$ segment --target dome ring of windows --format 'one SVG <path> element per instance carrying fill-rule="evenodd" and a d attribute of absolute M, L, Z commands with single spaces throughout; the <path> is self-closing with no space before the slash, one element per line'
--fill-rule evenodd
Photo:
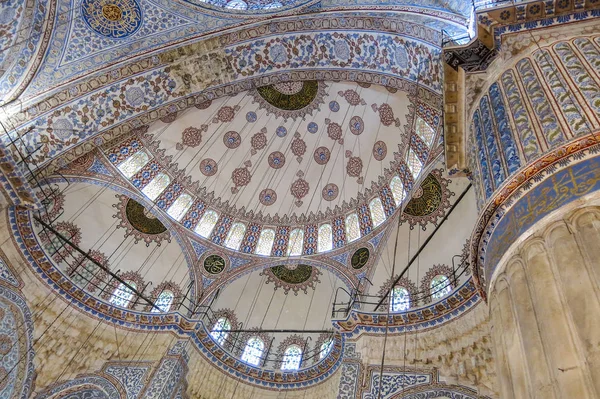
<path fill-rule="evenodd" d="M 362 202 L 331 214 L 318 215 L 311 223 L 287 227 L 283 235 L 280 226 L 267 224 L 260 217 L 244 215 L 237 216 L 212 207 L 189 193 L 184 189 L 179 192 L 168 209 L 163 208 L 172 219 L 198 235 L 218 245 L 235 251 L 262 256 L 304 256 L 339 250 L 351 243 L 372 235 L 384 228 L 407 197 L 404 181 L 397 175 L 389 175 L 390 181 Z M 135 176 L 141 170 L 157 166 L 156 177 L 160 181 L 150 180 L 141 190 L 143 194 L 160 206 L 162 191 L 168 191 L 167 184 L 174 186 L 180 184 L 169 176 L 169 172 L 159 165 L 160 161 L 152 158 L 148 150 L 142 145 L 143 139 L 133 138 L 139 141 L 137 145 L 138 151 L 123 159 L 116 157 L 124 143 L 107 150 L 109 159 L 115 159 L 114 166 L 130 180 L 137 181 Z M 147 154 L 142 157 L 137 154 Z"/>

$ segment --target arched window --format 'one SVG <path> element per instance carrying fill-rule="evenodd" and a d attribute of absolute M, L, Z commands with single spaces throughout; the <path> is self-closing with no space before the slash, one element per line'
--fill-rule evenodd
<path fill-rule="evenodd" d="M 390 183 L 390 188 L 392 192 L 396 206 L 399 207 L 404 199 L 406 195 L 403 185 L 402 181 L 399 176 L 395 175 L 392 179 Z"/>
<path fill-rule="evenodd" d="M 325 358 L 331 351 L 334 342 L 333 339 L 329 339 L 322 343 L 320 349 L 319 359 L 321 360 Z"/>
<path fill-rule="evenodd" d="M 156 306 L 151 309 L 151 313 L 157 313 L 161 311 L 163 312 L 167 312 L 169 311 L 174 299 L 174 293 L 168 290 L 163 290 L 165 291 L 161 292 L 155 303 Z"/>
<path fill-rule="evenodd" d="M 416 179 L 419 175 L 422 169 L 422 164 L 415 152 L 411 149 L 410 148 L 408 152 L 407 163 L 414 179 Z"/>
<path fill-rule="evenodd" d="M 402 287 L 394 287 L 391 292 L 390 311 L 393 312 L 400 312 L 408 310 L 410 307 L 410 297 L 409 292 L 406 288 Z"/>
<path fill-rule="evenodd" d="M 165 189 L 169 184 L 171 180 L 167 174 L 163 173 L 159 173 L 142 189 L 142 193 L 146 195 L 150 200 L 154 201 Z"/>
<path fill-rule="evenodd" d="M 172 204 L 169 208 L 167 212 L 174 220 L 180 221 L 181 219 L 191 206 L 193 202 L 193 198 L 187 193 L 184 193 L 178 197 Z"/>
<path fill-rule="evenodd" d="M 234 222 L 229 232 L 225 241 L 225 246 L 231 249 L 238 250 L 243 240 L 246 229 L 246 224 L 239 222 Z"/>
<path fill-rule="evenodd" d="M 231 323 L 227 318 L 223 317 L 218 319 L 213 328 L 210 334 L 213 339 L 221 346 L 225 343 L 225 341 L 228 336 L 231 329 Z"/>
<path fill-rule="evenodd" d="M 324 224 L 319 227 L 318 234 L 318 252 L 323 252 L 331 250 L 333 246 L 332 229 L 331 224 Z"/>
<path fill-rule="evenodd" d="M 430 291 L 431 295 L 434 300 L 442 298 L 447 295 L 452 291 L 452 287 L 449 278 L 445 275 L 440 275 L 435 276 L 430 283 Z"/>
<path fill-rule="evenodd" d="M 217 213 L 213 210 L 209 210 L 205 212 L 200 221 L 195 229 L 196 233 L 205 238 L 210 237 L 212 231 L 217 222 L 219 217 Z"/>
<path fill-rule="evenodd" d="M 258 337 L 251 337 L 247 342 L 241 358 L 241 360 L 247 363 L 259 367 L 264 348 L 264 342 Z"/>
<path fill-rule="evenodd" d="M 360 228 L 358 216 L 355 212 L 346 217 L 345 224 L 346 222 L 346 231 L 347 241 L 350 242 L 354 241 L 360 238 Z"/>
<path fill-rule="evenodd" d="M 110 303 L 116 306 L 121 306 L 119 307 L 127 308 L 134 295 L 134 291 L 121 282 L 114 291 L 109 300 Z M 136 283 L 132 281 L 127 281 L 127 284 L 135 290 L 137 287 Z"/>
<path fill-rule="evenodd" d="M 303 245 L 304 231 L 300 229 L 295 229 L 290 232 L 288 247 L 287 250 L 287 256 L 297 256 L 302 255 Z"/>
<path fill-rule="evenodd" d="M 377 198 L 372 199 L 369 204 L 369 208 L 371 213 L 371 217 L 373 222 L 373 226 L 376 227 L 382 224 L 386 219 L 382 203 L 380 197 L 375 197 Z"/>
<path fill-rule="evenodd" d="M 416 127 L 415 131 L 428 146 L 430 147 L 435 134 L 434 130 L 420 117 L 417 117 L 416 123 Z"/>
<path fill-rule="evenodd" d="M 297 345 L 290 345 L 285 351 L 283 357 L 281 366 L 281 370 L 297 370 L 299 369 L 302 357 L 302 349 Z"/>
<path fill-rule="evenodd" d="M 261 232 L 257 244 L 255 253 L 259 255 L 265 255 L 267 256 L 271 254 L 271 252 L 275 236 L 275 231 L 271 229 L 266 229 Z"/>
<path fill-rule="evenodd" d="M 126 178 L 129 179 L 142 169 L 149 161 L 150 157 L 145 151 L 142 150 L 137 152 L 132 156 L 128 158 L 121 163 L 117 167 Z"/>

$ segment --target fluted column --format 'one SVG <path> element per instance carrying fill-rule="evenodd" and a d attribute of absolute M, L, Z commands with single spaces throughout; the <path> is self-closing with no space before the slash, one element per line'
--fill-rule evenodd
<path fill-rule="evenodd" d="M 533 233 L 521 242 L 512 246 L 499 265 L 490 283 L 489 297 L 490 315 L 501 397 L 505 399 L 538 398 L 572 398 L 585 399 L 600 398 L 600 206 L 588 206 L 553 217 L 551 221 L 541 222 L 533 228 Z"/>

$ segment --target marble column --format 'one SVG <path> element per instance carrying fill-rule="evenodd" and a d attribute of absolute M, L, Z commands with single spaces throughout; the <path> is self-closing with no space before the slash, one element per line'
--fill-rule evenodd
<path fill-rule="evenodd" d="M 553 215 L 552 220 L 540 222 L 528 233 L 527 237 L 511 247 L 498 266 L 489 284 L 489 305 L 501 398 L 506 399 L 540 398 L 547 399 L 573 398 L 584 399 L 600 398 L 600 206 L 586 206 Z"/>

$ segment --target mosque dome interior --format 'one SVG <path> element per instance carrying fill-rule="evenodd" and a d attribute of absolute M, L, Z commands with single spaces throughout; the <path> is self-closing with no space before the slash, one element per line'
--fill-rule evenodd
<path fill-rule="evenodd" d="M 600 1 L 594 0 L 376 0 L 3 0 L 0 9 L 0 398 L 13 399 L 328 399 L 480 399 L 600 397 L 600 322 L 594 316 L 600 309 Z"/>

